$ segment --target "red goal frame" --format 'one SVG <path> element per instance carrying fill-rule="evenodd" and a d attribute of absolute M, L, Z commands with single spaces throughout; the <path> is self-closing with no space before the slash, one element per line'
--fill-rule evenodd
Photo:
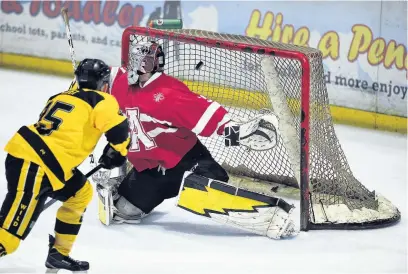
<path fill-rule="evenodd" d="M 309 126 L 310 114 L 310 77 L 311 72 L 309 59 L 304 53 L 300 52 L 259 45 L 254 45 L 202 37 L 174 32 L 167 30 L 163 30 L 144 27 L 129 27 L 124 30 L 122 37 L 122 42 L 121 65 L 126 68 L 128 65 L 129 43 L 130 35 L 138 35 L 161 39 L 165 39 L 192 44 L 204 45 L 208 47 L 220 48 L 229 50 L 260 54 L 292 59 L 299 61 L 302 68 L 301 85 L 302 89 L 301 96 L 301 113 L 298 114 L 301 116 L 300 131 L 300 145 L 301 149 L 300 162 L 300 188 L 301 192 L 300 205 L 301 214 L 300 227 L 301 231 L 308 231 L 310 228 L 310 201 L 309 178 L 309 136 L 310 130 Z"/>

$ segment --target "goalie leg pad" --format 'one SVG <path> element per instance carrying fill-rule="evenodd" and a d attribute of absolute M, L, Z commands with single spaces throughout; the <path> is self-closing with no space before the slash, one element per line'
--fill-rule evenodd
<path fill-rule="evenodd" d="M 177 201 L 177 206 L 198 215 L 206 217 L 223 224 L 229 225 L 257 234 L 269 237 L 275 239 L 279 239 L 283 237 L 292 236 L 298 233 L 295 229 L 293 222 L 290 217 L 294 206 L 289 204 L 282 199 L 268 196 L 241 189 L 226 183 L 206 178 L 190 172 L 186 172 L 182 184 Z"/>
<path fill-rule="evenodd" d="M 133 224 L 140 223 L 141 219 L 147 215 L 141 210 L 132 204 L 127 200 L 123 197 L 121 197 L 117 194 L 117 190 L 115 186 L 103 185 L 98 184 L 96 188 L 98 193 L 98 215 L 100 220 L 102 224 L 108 226 L 112 224 L 129 223 Z"/>
<path fill-rule="evenodd" d="M 113 215 L 113 195 L 112 186 L 104 186 L 100 184 L 96 184 L 96 188 L 98 195 L 98 216 L 101 223 L 107 226 L 108 226 L 112 223 Z"/>
<path fill-rule="evenodd" d="M 115 205 L 115 211 L 113 219 L 114 219 L 115 223 L 130 223 L 134 224 L 136 223 L 140 223 L 143 218 L 149 214 L 144 213 L 141 209 L 140 209 L 129 202 L 126 198 L 122 196 L 118 200 Z"/>

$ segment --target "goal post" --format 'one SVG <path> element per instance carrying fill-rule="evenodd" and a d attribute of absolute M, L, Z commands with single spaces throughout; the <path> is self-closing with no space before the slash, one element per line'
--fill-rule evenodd
<path fill-rule="evenodd" d="M 219 163 L 232 175 L 249 177 L 264 182 L 276 183 L 300 188 L 301 230 L 306 231 L 312 229 L 360 229 L 385 226 L 397 222 L 400 218 L 400 211 L 387 199 L 370 191 L 354 177 L 334 130 L 323 72 L 322 54 L 318 49 L 274 42 L 243 36 L 191 29 L 164 30 L 141 27 L 127 27 L 123 33 L 122 42 L 121 65 L 128 68 L 129 52 L 136 43 L 153 39 L 166 46 L 166 58 L 165 73 L 181 80 L 194 92 L 220 103 L 235 117 L 245 120 L 267 109 L 274 111 L 279 118 L 279 129 L 281 134 L 277 146 L 267 151 L 252 151 L 242 147 L 226 148 L 221 136 L 214 136 L 200 139 Z"/>

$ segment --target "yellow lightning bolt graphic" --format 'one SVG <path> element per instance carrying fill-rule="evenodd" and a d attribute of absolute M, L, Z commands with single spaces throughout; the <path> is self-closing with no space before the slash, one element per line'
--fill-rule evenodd
<path fill-rule="evenodd" d="M 233 195 L 205 186 L 206 191 L 200 190 L 193 188 L 188 187 L 184 187 L 183 191 L 180 194 L 178 205 L 179 206 L 200 215 L 206 215 L 208 210 L 222 214 L 228 213 L 228 210 L 241 211 L 254 211 L 254 207 L 265 206 L 269 204 L 262 202 L 258 201 Z"/>

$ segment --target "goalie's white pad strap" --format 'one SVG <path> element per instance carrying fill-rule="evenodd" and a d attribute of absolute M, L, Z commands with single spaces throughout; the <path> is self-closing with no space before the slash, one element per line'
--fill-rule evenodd
<path fill-rule="evenodd" d="M 272 197 L 249 191 L 235 187 L 226 183 L 206 178 L 187 171 L 184 175 L 183 180 L 177 200 L 177 206 L 198 215 L 206 217 L 220 223 L 230 225 L 254 233 L 276 239 L 296 234 L 290 215 L 294 207 L 280 198 Z"/>

